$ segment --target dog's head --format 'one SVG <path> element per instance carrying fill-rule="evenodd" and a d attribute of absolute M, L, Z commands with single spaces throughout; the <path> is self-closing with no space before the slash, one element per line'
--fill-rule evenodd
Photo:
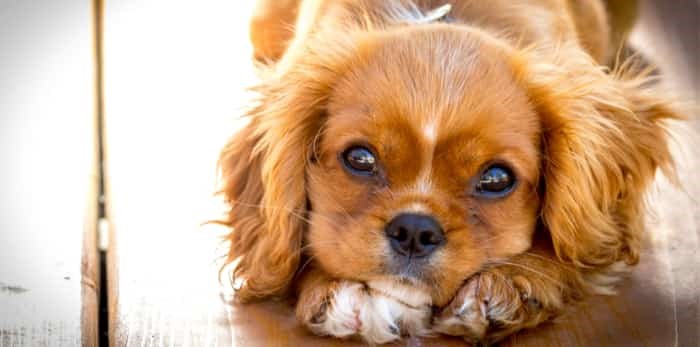
<path fill-rule="evenodd" d="M 286 55 L 275 74 L 260 87 L 261 104 L 251 112 L 250 124 L 230 142 L 221 155 L 224 192 L 230 204 L 231 246 L 229 261 L 236 261 L 235 275 L 245 280 L 238 297 L 244 300 L 283 293 L 299 270 L 309 261 L 334 277 L 362 281 L 383 280 L 398 281 L 428 293 L 437 306 L 446 303 L 466 278 L 487 264 L 502 261 L 529 248 L 536 231 L 550 240 L 560 259 L 582 266 L 599 266 L 622 260 L 636 261 L 641 225 L 642 192 L 660 166 L 667 167 L 670 160 L 662 120 L 675 116 L 664 101 L 656 98 L 639 83 L 605 73 L 584 53 L 574 47 L 518 49 L 478 30 L 438 23 L 381 30 L 332 31 L 315 35 Z"/>

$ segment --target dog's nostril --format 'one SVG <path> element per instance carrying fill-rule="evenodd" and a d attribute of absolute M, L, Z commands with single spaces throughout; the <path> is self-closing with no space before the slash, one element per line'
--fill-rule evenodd
<path fill-rule="evenodd" d="M 405 229 L 407 228 L 401 227 L 400 228 L 399 226 L 397 235 L 395 237 L 396 240 L 402 242 L 407 240 L 408 238 L 408 230 Z"/>
<path fill-rule="evenodd" d="M 431 230 L 425 230 L 420 232 L 419 240 L 421 244 L 426 245 L 434 245 L 439 244 L 442 240 L 442 239 L 439 234 Z"/>
<path fill-rule="evenodd" d="M 409 214 L 403 214 L 396 217 L 389 222 L 386 227 L 386 234 L 390 241 L 391 247 L 398 253 L 404 255 L 412 255 L 416 257 L 422 257 L 430 254 L 446 240 L 441 227 L 437 221 L 431 217 L 423 215 Z"/>

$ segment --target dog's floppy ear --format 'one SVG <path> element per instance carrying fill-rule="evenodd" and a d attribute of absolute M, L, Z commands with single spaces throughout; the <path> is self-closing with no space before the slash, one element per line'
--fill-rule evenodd
<path fill-rule="evenodd" d="M 307 203 L 305 175 L 314 139 L 325 120 L 325 104 L 342 62 L 341 55 L 346 47 L 327 45 L 323 46 L 305 45 L 299 51 L 286 55 L 275 73 L 256 88 L 260 95 L 260 104 L 249 113 L 250 123 L 224 148 L 219 161 L 222 179 L 222 191 L 231 208 L 224 224 L 233 228 L 228 238 L 231 242 L 228 263 L 232 264 L 232 277 L 243 285 L 237 291 L 236 299 L 243 301 L 285 293 L 299 266 L 304 232 L 306 228 Z M 295 59 L 291 63 L 285 59 Z"/>
<path fill-rule="evenodd" d="M 224 194 L 230 208 L 226 224 L 233 228 L 228 237 L 230 242 L 229 263 L 233 262 L 233 278 L 242 280 L 242 286 L 238 289 L 236 299 L 243 301 L 274 295 L 284 294 L 299 265 L 303 233 L 306 227 L 306 199 L 305 169 L 307 164 L 310 130 L 301 118 L 292 123 L 286 112 L 295 112 L 292 105 L 282 113 L 276 113 L 273 105 L 262 105 L 253 118 L 250 124 L 234 137 L 221 153 L 220 164 Z"/>
<path fill-rule="evenodd" d="M 272 129 L 264 129 L 260 118 L 254 118 L 251 123 L 232 139 L 224 149 L 219 160 L 223 186 L 222 191 L 230 208 L 226 222 L 232 229 L 228 237 L 230 244 L 228 263 L 234 262 L 233 279 L 242 279 L 242 287 L 238 289 L 236 299 L 243 301 L 284 293 L 298 266 L 306 216 L 305 168 L 307 157 L 306 135 L 301 130 L 282 124 Z M 280 128 L 288 128 L 288 132 L 279 134 Z M 283 123 L 286 119 L 280 118 L 278 122 Z"/>
<path fill-rule="evenodd" d="M 572 262 L 579 266 L 605 266 L 621 260 L 631 264 L 637 261 L 643 232 L 644 192 L 653 179 L 658 168 L 664 169 L 667 174 L 672 174 L 672 162 L 665 125 L 666 120 L 679 118 L 667 100 L 656 96 L 642 78 L 631 78 L 608 73 L 598 66 L 584 53 L 572 48 L 560 47 L 554 60 L 530 57 L 529 63 L 520 62 L 516 67 L 523 73 L 522 78 L 540 115 L 543 132 L 542 195 L 541 219 L 552 240 L 557 254 L 562 260 Z"/>
<path fill-rule="evenodd" d="M 271 204 L 266 204 L 266 188 L 263 182 L 262 168 L 264 164 L 266 154 L 257 147 L 261 137 L 255 133 L 256 124 L 251 123 L 227 143 L 221 154 L 219 162 L 223 186 L 221 191 L 230 207 L 225 224 L 233 229 L 226 238 L 231 242 L 226 264 L 234 263 L 231 275 L 232 279 L 242 279 L 244 284 L 238 291 L 236 298 L 245 301 L 258 297 L 275 294 L 283 288 L 289 274 L 294 272 L 298 262 L 299 235 L 302 221 L 295 220 L 292 213 L 303 213 L 298 206 L 294 206 L 294 192 L 288 192 L 288 201 L 277 201 Z M 274 213 L 285 220 L 286 224 L 284 228 L 267 221 L 268 208 L 275 209 Z M 276 208 L 290 208 L 290 215 L 285 218 Z M 295 179 L 293 173 L 289 172 L 289 177 L 278 177 L 282 179 Z M 296 185 L 303 184 L 303 180 Z"/>

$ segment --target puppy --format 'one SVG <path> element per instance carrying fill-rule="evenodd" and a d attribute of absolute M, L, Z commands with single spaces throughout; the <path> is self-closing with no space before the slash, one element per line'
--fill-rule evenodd
<path fill-rule="evenodd" d="M 231 228 L 229 262 L 235 266 L 231 276 L 239 283 L 237 298 L 243 301 L 297 293 L 297 319 L 314 333 L 338 337 L 360 336 L 370 343 L 386 343 L 408 335 L 451 334 L 473 341 L 492 342 L 556 316 L 569 303 L 595 293 L 609 293 L 623 267 L 637 262 L 644 233 L 642 196 L 659 168 L 672 172 L 665 122 L 679 117 L 669 102 L 651 90 L 643 75 L 625 73 L 634 69 L 609 70 L 603 66 L 614 60 L 630 21 L 606 11 L 618 2 L 560 0 L 424 1 L 335 0 L 277 1 L 260 1 L 251 29 L 257 59 L 268 64 L 268 72 L 257 89 L 260 103 L 247 114 L 251 122 L 227 144 L 221 155 L 222 191 L 231 207 L 226 222 Z"/>

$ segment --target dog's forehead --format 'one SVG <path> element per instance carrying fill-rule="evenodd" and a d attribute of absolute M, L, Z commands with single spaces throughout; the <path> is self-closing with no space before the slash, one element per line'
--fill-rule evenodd
<path fill-rule="evenodd" d="M 525 90 L 517 81 L 506 55 L 474 35 L 460 31 L 454 31 L 438 28 L 441 30 L 412 32 L 376 39 L 363 52 L 362 63 L 355 66 L 339 82 L 329 107 L 331 114 L 343 113 L 346 119 L 356 127 L 366 127 L 372 129 L 395 127 L 397 123 L 404 123 L 412 127 L 411 136 L 419 136 L 421 141 L 435 143 L 454 136 L 467 133 L 477 136 L 481 133 L 496 136 L 507 131 L 518 131 L 523 122 L 532 123 L 535 118 Z"/>

